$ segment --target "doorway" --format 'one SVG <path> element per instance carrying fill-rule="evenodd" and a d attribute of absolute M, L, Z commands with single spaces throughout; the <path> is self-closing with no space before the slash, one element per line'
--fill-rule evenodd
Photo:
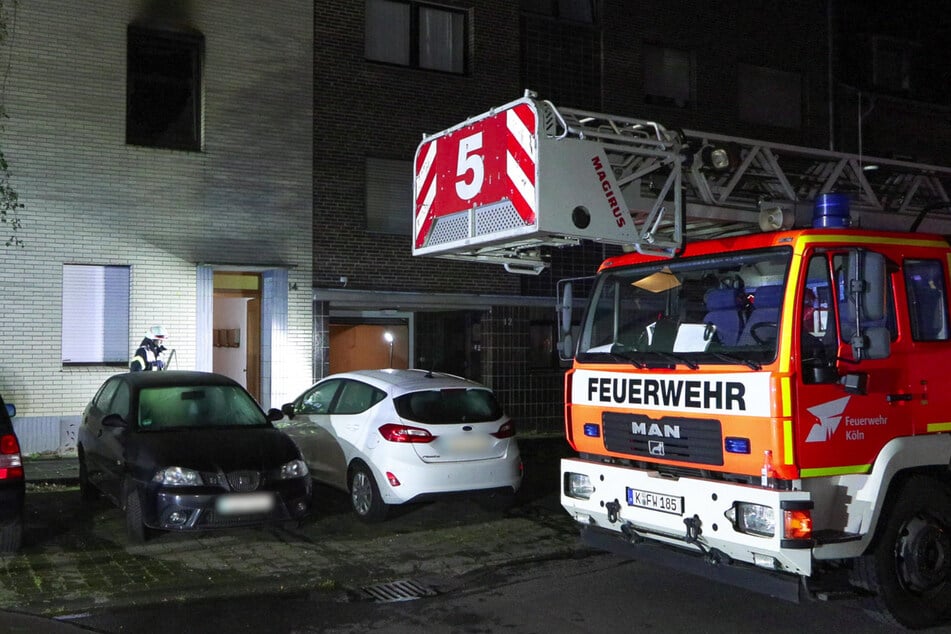
<path fill-rule="evenodd" d="M 345 321 L 335 320 L 330 325 L 330 341 L 329 370 L 330 374 L 362 369 L 397 368 L 404 369 L 409 368 L 410 350 L 410 333 L 408 324 L 403 320 L 371 321 Z"/>
<path fill-rule="evenodd" d="M 257 273 L 235 272 L 214 272 L 213 318 L 213 348 L 212 371 L 230 377 L 245 387 L 255 399 L 261 402 L 261 320 L 262 290 L 261 275 Z"/>

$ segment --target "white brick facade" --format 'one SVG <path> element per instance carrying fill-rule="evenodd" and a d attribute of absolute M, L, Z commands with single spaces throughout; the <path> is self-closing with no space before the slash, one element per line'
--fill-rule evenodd
<path fill-rule="evenodd" d="M 170 331 L 178 369 L 194 369 L 198 353 L 196 268 L 200 264 L 242 266 L 252 270 L 287 269 L 286 307 L 279 301 L 273 308 L 287 313 L 287 326 L 279 341 L 272 336 L 273 362 L 261 371 L 271 388 L 261 399 L 264 405 L 279 405 L 309 385 L 312 375 L 312 160 L 313 10 L 311 0 L 186 2 L 28 0 L 8 15 L 9 41 L 0 51 L 5 74 L 3 99 L 8 116 L 0 137 L 21 202 L 23 249 L 0 247 L 0 394 L 18 407 L 17 426 L 26 453 L 61 449 L 69 433 L 35 431 L 58 419 L 64 428 L 72 425 L 105 377 L 123 369 L 103 366 L 64 366 L 61 362 L 62 264 L 130 265 L 131 271 L 130 354 L 149 325 L 160 322 Z M 126 30 L 147 5 L 182 7 L 188 26 L 204 34 L 202 152 L 191 152 L 130 146 L 125 143 L 126 75 Z"/>

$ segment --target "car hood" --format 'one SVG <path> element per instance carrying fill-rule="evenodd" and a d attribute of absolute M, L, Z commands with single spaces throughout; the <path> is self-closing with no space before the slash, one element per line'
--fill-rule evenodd
<path fill-rule="evenodd" d="M 277 468 L 289 461 L 299 458 L 299 452 L 294 444 L 287 436 L 276 428 L 256 428 L 200 429 L 141 433 L 135 434 L 135 439 L 127 445 L 126 459 L 135 469 L 147 472 L 170 466 L 178 466 L 203 471 L 267 470 Z"/>

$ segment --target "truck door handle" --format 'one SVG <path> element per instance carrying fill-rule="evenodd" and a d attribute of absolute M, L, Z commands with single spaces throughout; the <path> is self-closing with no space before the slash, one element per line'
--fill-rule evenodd
<path fill-rule="evenodd" d="M 909 401 L 913 400 L 913 395 L 909 393 L 904 394 L 890 394 L 886 395 L 886 400 L 890 403 L 904 401 Z"/>

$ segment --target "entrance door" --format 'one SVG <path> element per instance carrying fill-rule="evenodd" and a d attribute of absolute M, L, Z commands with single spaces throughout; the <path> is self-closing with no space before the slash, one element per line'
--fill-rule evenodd
<path fill-rule="evenodd" d="M 213 362 L 213 371 L 230 377 L 247 388 L 254 398 L 261 402 L 261 275 L 254 273 L 214 272 Z"/>

